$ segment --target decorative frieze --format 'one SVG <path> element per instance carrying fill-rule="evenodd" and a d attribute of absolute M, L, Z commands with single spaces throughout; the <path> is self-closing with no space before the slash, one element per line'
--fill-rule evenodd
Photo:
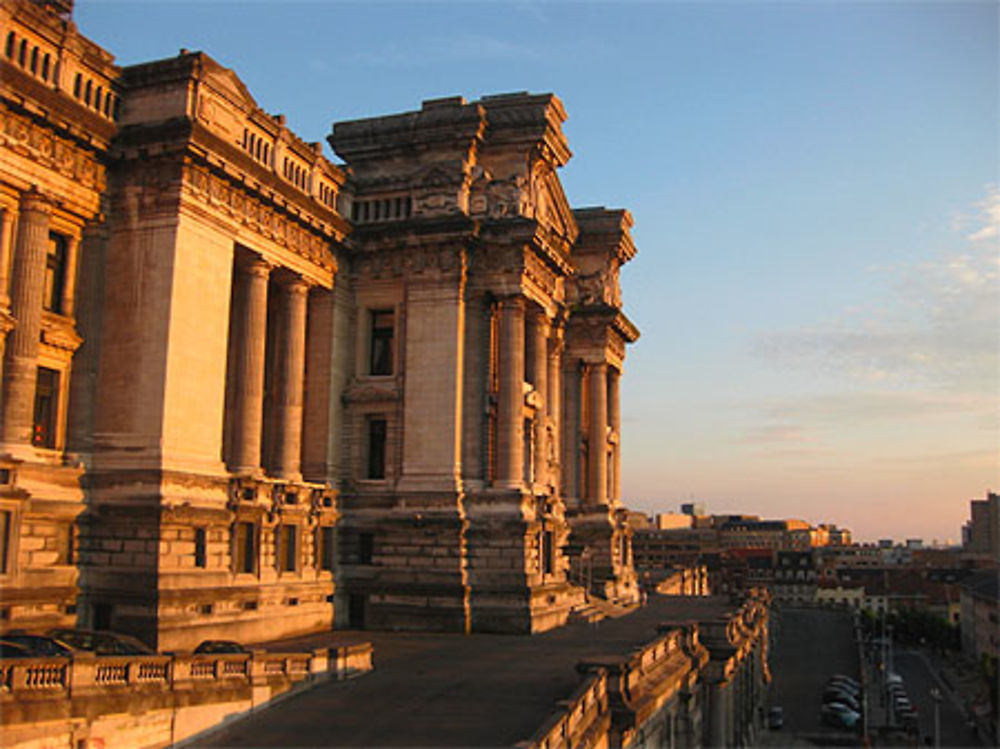
<path fill-rule="evenodd" d="M 28 117 L 4 109 L 0 111 L 2 122 L 0 129 L 0 146 L 28 159 L 43 167 L 72 180 L 84 187 L 101 193 L 106 187 L 106 175 L 104 166 L 97 160 L 95 154 L 82 148 L 68 138 L 58 136 L 48 127 L 39 124 Z"/>
<path fill-rule="evenodd" d="M 331 229 L 325 236 L 302 226 L 299 222 L 276 210 L 241 187 L 201 167 L 189 164 L 183 169 L 183 189 L 186 194 L 213 209 L 220 212 L 269 240 L 281 245 L 330 273 L 336 273 L 336 263 L 330 245 L 336 238 Z"/>

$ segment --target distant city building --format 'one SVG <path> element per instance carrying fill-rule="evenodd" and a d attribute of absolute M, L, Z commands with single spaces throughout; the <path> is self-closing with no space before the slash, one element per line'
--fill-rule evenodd
<path fill-rule="evenodd" d="M 685 503 L 681 504 L 680 509 L 682 514 L 694 516 L 704 516 L 706 513 L 706 507 L 704 503 L 698 502 L 692 502 L 690 503 Z"/>
<path fill-rule="evenodd" d="M 656 515 L 655 520 L 655 527 L 660 530 L 691 528 L 693 525 L 693 515 L 686 513 L 661 513 Z"/>
<path fill-rule="evenodd" d="M 1000 561 L 1000 495 L 989 491 L 985 500 L 971 500 L 970 505 L 970 519 L 962 529 L 963 543 L 964 549 L 971 553 L 984 556 L 993 560 Z"/>

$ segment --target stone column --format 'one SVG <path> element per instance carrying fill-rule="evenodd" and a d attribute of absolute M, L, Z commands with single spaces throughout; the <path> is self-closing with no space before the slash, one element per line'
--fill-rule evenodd
<path fill-rule="evenodd" d="M 67 238 L 67 253 L 65 261 L 65 277 L 63 282 L 62 297 L 60 301 L 60 309 L 62 316 L 73 317 L 75 309 L 75 290 L 80 248 L 80 237 L 72 236 Z"/>
<path fill-rule="evenodd" d="M 615 435 L 615 440 L 611 447 L 610 478 L 610 491 L 609 502 L 616 505 L 620 500 L 620 458 L 621 454 L 620 441 L 620 375 L 617 369 L 609 368 L 607 376 L 608 398 L 608 419 L 609 425 Z"/>
<path fill-rule="evenodd" d="M 548 397 L 548 338 L 550 327 L 547 317 L 543 311 L 538 310 L 531 317 L 532 377 L 535 390 L 542 401 L 535 414 L 534 427 L 534 484 L 544 484 L 548 482 L 548 438 L 546 426 L 546 413 Z"/>
<path fill-rule="evenodd" d="M 236 370 L 234 408 L 230 454 L 230 470 L 239 473 L 254 473 L 260 471 L 267 313 L 267 294 L 270 265 L 259 258 L 254 258 L 237 266 L 236 284 L 240 284 L 242 306 L 238 311 L 235 360 Z"/>
<path fill-rule="evenodd" d="M 607 363 L 601 362 L 590 364 L 588 376 L 589 404 L 589 480 L 588 503 L 592 505 L 606 505 L 608 501 L 607 492 L 607 431 L 608 419 L 607 396 Z"/>
<path fill-rule="evenodd" d="M 709 691 L 709 727 L 707 744 L 709 748 L 730 746 L 731 738 L 729 734 L 729 715 L 731 710 L 728 704 L 730 699 L 729 686 L 726 682 L 718 682 L 711 685 Z"/>
<path fill-rule="evenodd" d="M 299 277 L 284 285 L 281 296 L 280 326 L 282 326 L 279 350 L 279 381 L 278 386 L 274 472 L 277 477 L 295 481 L 300 480 L 305 350 L 308 285 Z"/>
<path fill-rule="evenodd" d="M 44 289 L 44 280 L 48 250 L 51 204 L 36 191 L 22 195 L 14 254 L 11 290 L 11 313 L 17 322 L 7 341 L 0 423 L 5 443 L 31 445 L 34 413 L 34 405 Z"/>
<path fill-rule="evenodd" d="M 498 407 L 497 486 L 507 488 L 520 488 L 523 483 L 523 442 L 525 437 L 523 425 L 524 339 L 524 300 L 519 297 L 508 297 L 499 302 L 500 325 L 499 382 Z"/>
<path fill-rule="evenodd" d="M 548 390 L 546 402 L 548 420 L 551 427 L 551 436 L 550 453 L 552 457 L 549 473 L 549 481 L 553 486 L 557 494 L 561 492 L 563 482 L 561 460 L 562 443 L 561 438 L 561 393 L 563 385 L 562 380 L 562 351 L 564 343 L 559 331 L 554 329 L 554 335 L 550 338 L 551 348 L 548 359 L 548 376 L 547 380 Z"/>
<path fill-rule="evenodd" d="M 12 243 L 13 216 L 11 211 L 3 208 L 0 212 L 0 302 L 9 300 L 9 284 L 10 254 Z"/>

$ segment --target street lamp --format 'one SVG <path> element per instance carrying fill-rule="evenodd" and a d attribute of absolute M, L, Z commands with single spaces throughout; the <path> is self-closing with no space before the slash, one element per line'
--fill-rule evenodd
<path fill-rule="evenodd" d="M 935 687 L 930 690 L 930 695 L 934 703 L 934 745 L 935 749 L 940 749 L 940 721 L 939 719 L 940 705 L 942 697 L 940 690 Z"/>

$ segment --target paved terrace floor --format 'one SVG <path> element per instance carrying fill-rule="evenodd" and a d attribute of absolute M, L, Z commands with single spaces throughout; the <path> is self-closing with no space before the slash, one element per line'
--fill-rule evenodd
<path fill-rule="evenodd" d="M 658 623 L 710 618 L 732 608 L 726 597 L 697 598 L 652 596 L 646 607 L 619 618 L 594 624 L 578 623 L 535 636 L 430 634 L 340 631 L 261 644 L 271 650 L 294 650 L 363 641 L 373 642 L 375 671 L 354 680 L 323 683 L 207 737 L 196 746 L 229 747 L 329 746 L 343 747 L 508 747 L 529 738 L 558 707 L 557 701 L 568 698 L 583 678 L 576 671 L 577 662 L 598 655 L 624 655 L 655 638 Z"/>

